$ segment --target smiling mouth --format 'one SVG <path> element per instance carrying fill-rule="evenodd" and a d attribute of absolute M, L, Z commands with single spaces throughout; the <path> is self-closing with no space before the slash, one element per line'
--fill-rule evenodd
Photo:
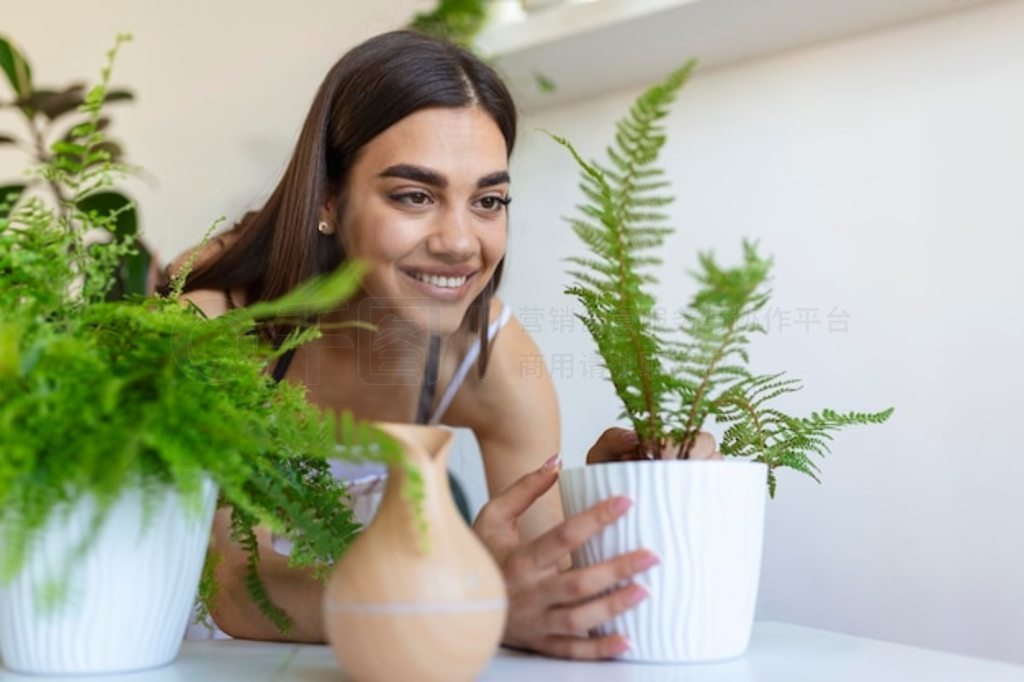
<path fill-rule="evenodd" d="M 407 274 L 417 280 L 436 287 L 448 289 L 457 289 L 462 287 L 475 273 L 456 277 L 432 275 L 430 274 L 412 271 L 407 271 Z"/>
<path fill-rule="evenodd" d="M 462 298 L 469 289 L 469 282 L 477 275 L 478 271 L 458 276 L 448 276 L 438 275 L 412 270 L 400 270 L 404 275 L 413 281 L 414 286 L 421 291 L 435 298 L 453 302 Z"/>

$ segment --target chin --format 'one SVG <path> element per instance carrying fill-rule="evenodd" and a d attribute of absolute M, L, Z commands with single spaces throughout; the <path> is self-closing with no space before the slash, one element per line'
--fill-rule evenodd
<path fill-rule="evenodd" d="M 473 299 L 458 303 L 442 302 L 428 297 L 392 292 L 374 294 L 365 291 L 366 295 L 359 301 L 359 319 L 379 325 L 398 325 L 424 332 L 446 335 L 454 332 L 460 327 Z"/>
<path fill-rule="evenodd" d="M 397 311 L 400 316 L 406 319 L 424 332 L 446 336 L 452 335 L 461 327 L 469 306 L 439 306 L 426 301 L 423 305 L 412 304 Z"/>

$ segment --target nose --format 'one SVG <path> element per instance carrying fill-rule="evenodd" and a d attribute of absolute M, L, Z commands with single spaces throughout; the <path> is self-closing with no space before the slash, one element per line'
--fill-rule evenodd
<path fill-rule="evenodd" d="M 458 261 L 464 261 L 473 257 L 477 251 L 477 242 L 472 227 L 472 217 L 467 215 L 468 211 L 464 211 L 453 207 L 440 213 L 437 222 L 428 239 L 427 244 L 428 250 L 431 254 L 447 260 Z"/>

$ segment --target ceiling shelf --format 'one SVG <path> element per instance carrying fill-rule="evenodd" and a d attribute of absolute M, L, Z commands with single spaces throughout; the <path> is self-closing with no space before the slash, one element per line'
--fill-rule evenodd
<path fill-rule="evenodd" d="M 586 3 L 578 1 L 532 12 L 524 21 L 488 25 L 476 41 L 483 53 L 495 57 L 524 111 L 532 111 L 620 89 L 653 83 L 692 57 L 697 57 L 703 70 L 896 25 L 991 2 L 996 0 L 594 0 Z M 544 94 L 535 82 L 538 73 L 554 82 L 555 92 Z"/>

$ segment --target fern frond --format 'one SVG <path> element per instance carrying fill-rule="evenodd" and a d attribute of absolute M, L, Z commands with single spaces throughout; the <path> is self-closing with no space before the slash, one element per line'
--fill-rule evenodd
<path fill-rule="evenodd" d="M 259 573 L 259 562 L 258 541 L 254 529 L 258 519 L 235 507 L 230 518 L 230 536 L 246 553 L 246 569 L 244 580 L 248 594 L 254 603 L 282 634 L 288 634 L 292 624 L 291 618 L 273 602 L 266 590 Z"/>
<path fill-rule="evenodd" d="M 579 269 L 570 273 L 577 281 L 566 290 L 582 303 L 586 312 L 579 316 L 595 341 L 609 371 L 613 385 L 640 437 L 659 446 L 664 434 L 663 414 L 671 398 L 674 380 L 663 365 L 663 348 L 658 330 L 650 325 L 655 300 L 644 288 L 657 280 L 643 269 L 661 262 L 651 252 L 661 246 L 672 229 L 664 225 L 669 216 L 654 209 L 668 205 L 673 198 L 654 194 L 668 185 L 664 182 L 647 180 L 664 172 L 651 167 L 665 141 L 664 128 L 658 123 L 696 66 L 690 62 L 641 96 L 626 118 L 616 124 L 615 144 L 607 149 L 608 163 L 586 162 L 569 141 L 555 135 L 550 136 L 569 151 L 582 171 L 581 188 L 589 203 L 576 207 L 583 218 L 568 219 L 574 231 L 595 257 L 569 259 Z"/>
<path fill-rule="evenodd" d="M 726 362 L 734 356 L 746 361 L 745 343 L 750 330 L 743 322 L 744 317 L 751 309 L 763 304 L 762 290 L 770 272 L 771 261 L 758 256 L 755 245 L 744 242 L 744 263 L 733 269 L 721 269 L 709 253 L 700 254 L 702 270 L 694 275 L 700 286 L 684 318 L 682 330 L 688 341 L 682 344 L 676 356 L 682 359 L 679 369 L 690 376 L 697 386 L 685 421 L 675 434 L 679 444 L 679 457 L 686 458 L 707 417 L 715 412 L 718 397 L 725 394 L 738 383 L 742 384 L 748 375 L 744 367 Z"/>

